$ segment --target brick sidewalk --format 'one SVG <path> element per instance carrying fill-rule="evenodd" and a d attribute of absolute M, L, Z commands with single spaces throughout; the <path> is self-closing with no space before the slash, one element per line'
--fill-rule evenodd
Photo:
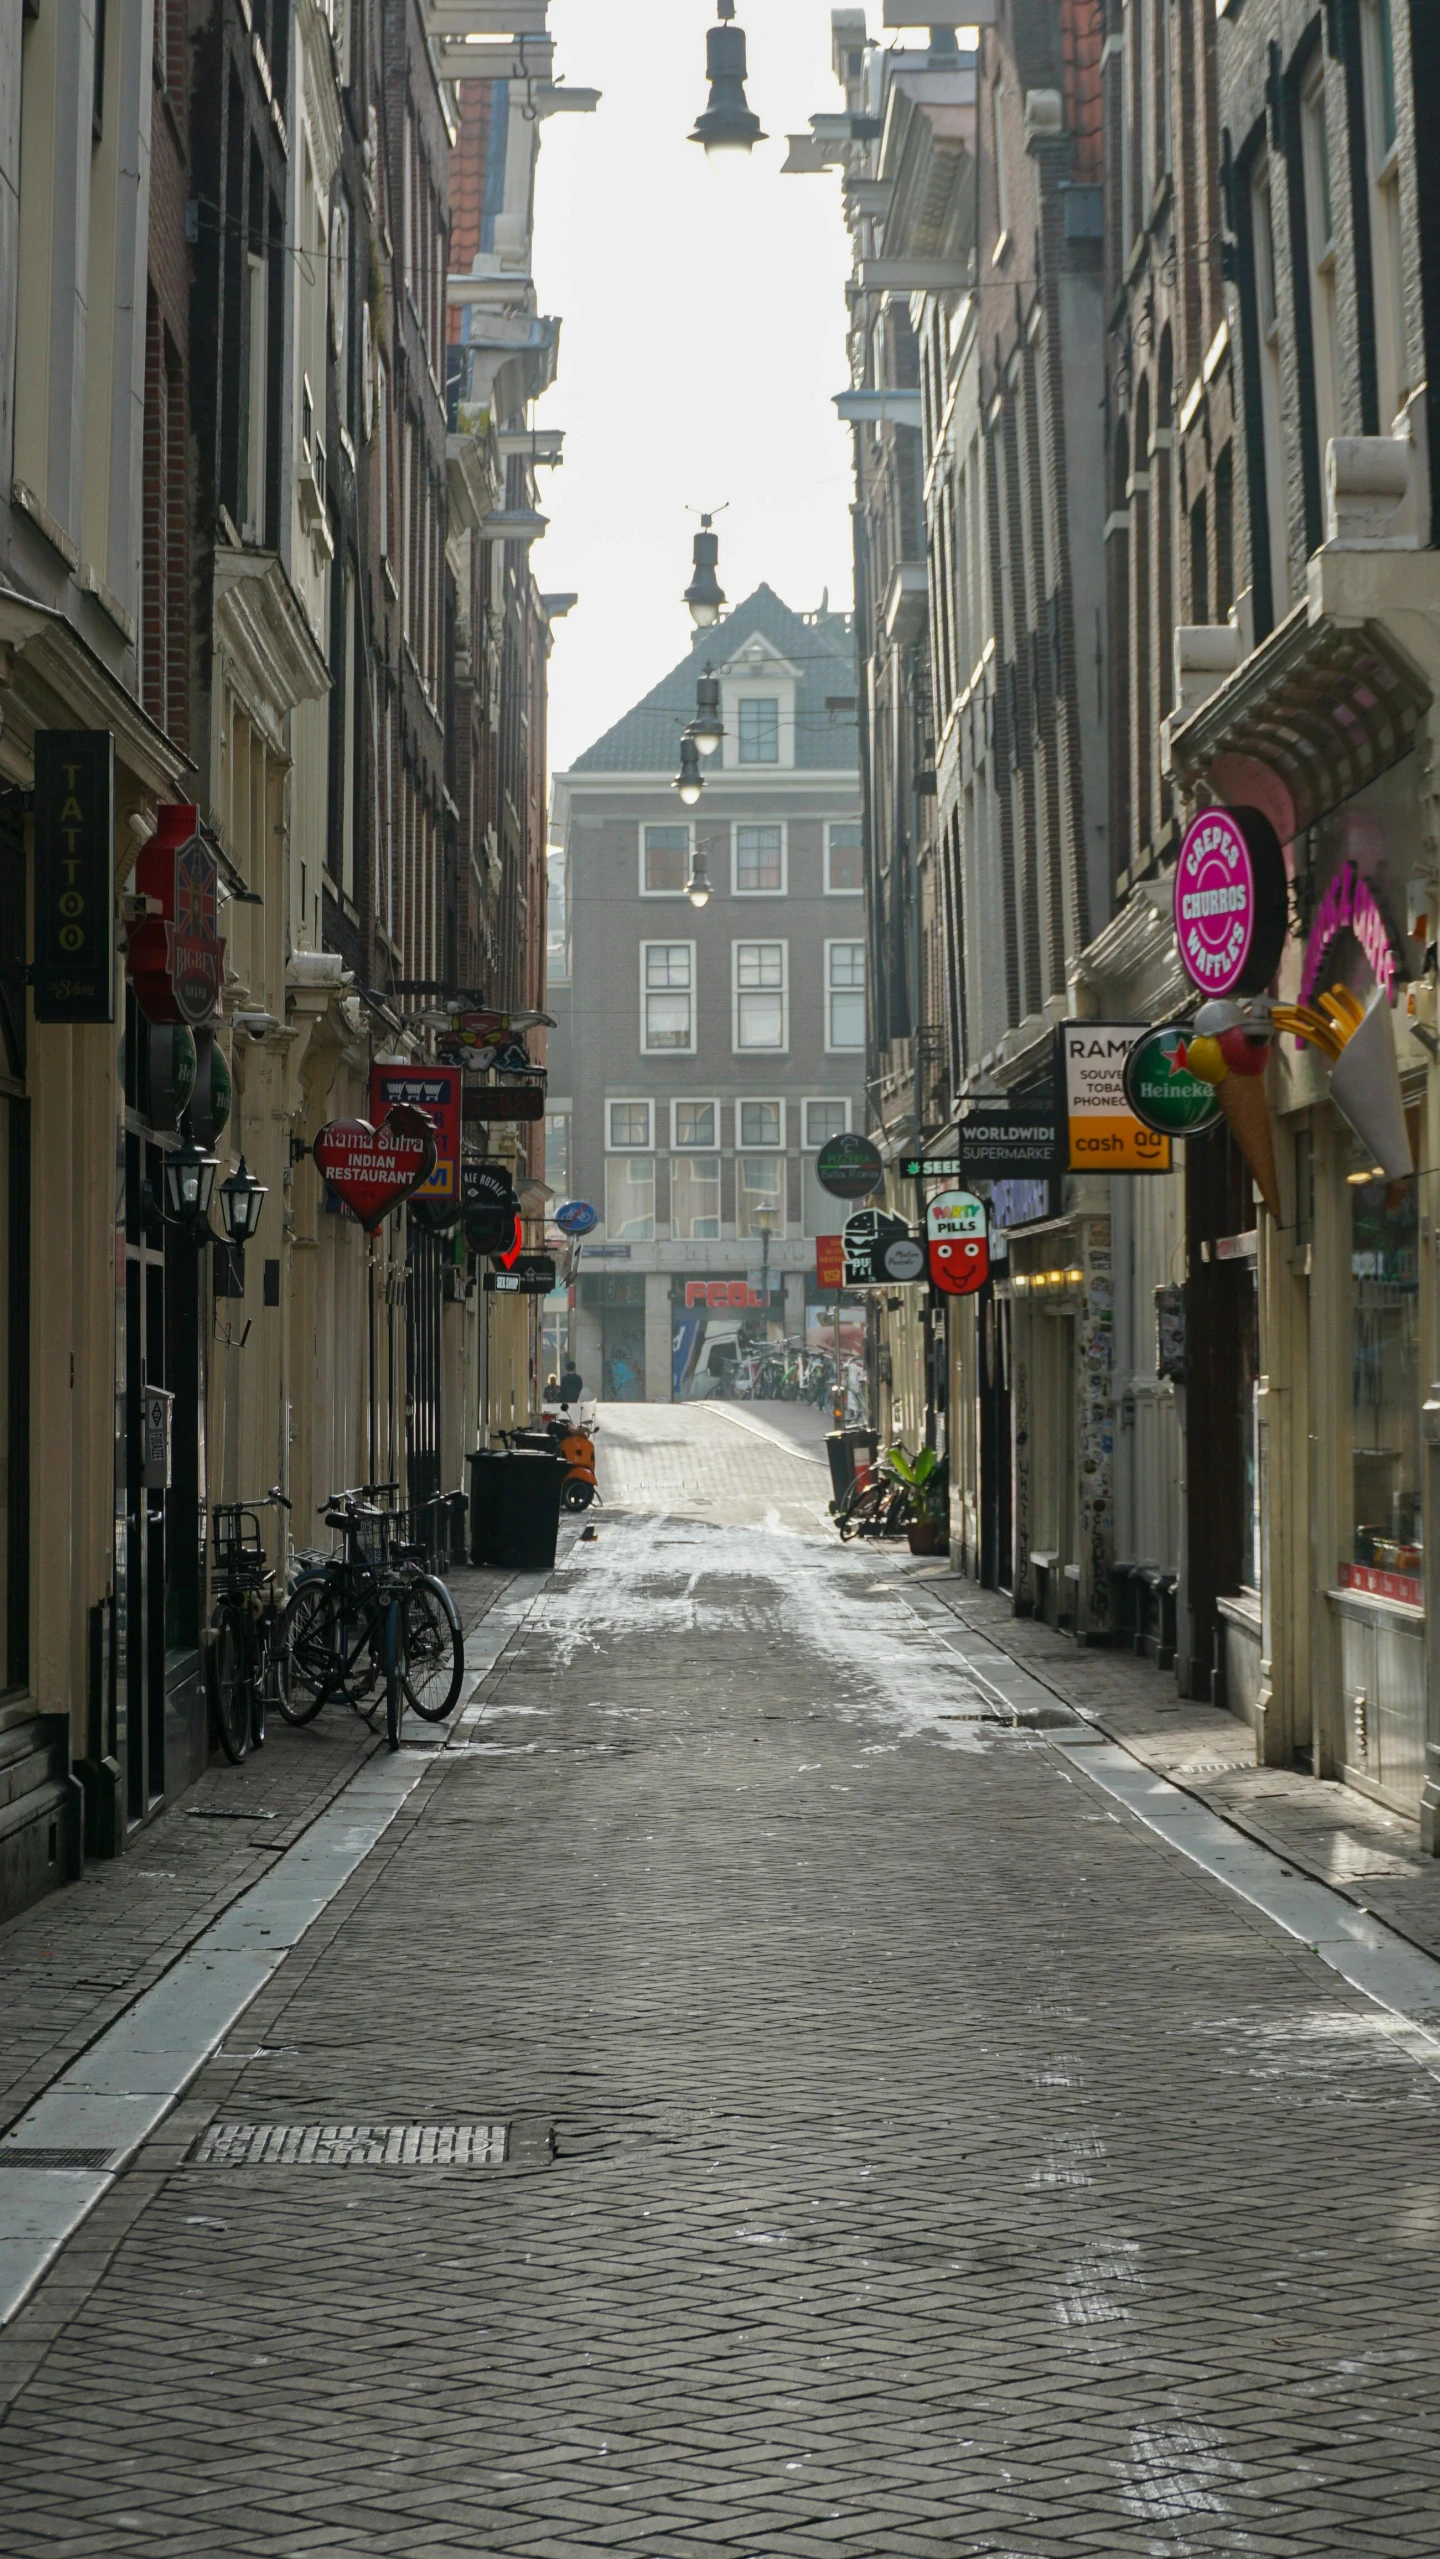
<path fill-rule="evenodd" d="M 1081 1648 L 1039 1621 L 1014 1617 L 1007 1599 L 934 1565 L 908 1567 L 896 1560 L 902 1582 L 913 1578 L 951 1610 L 1146 1764 L 1253 1837 L 1440 1960 L 1440 1860 L 1421 1853 L 1415 1826 L 1341 1783 L 1290 1770 L 1256 1767 L 1252 1729 L 1236 1716 L 1177 1696 L 1173 1678 L 1127 1651 Z"/>
<path fill-rule="evenodd" d="M 383 1740 L 345 1709 L 331 1708 L 311 1725 L 293 1730 L 271 1709 L 265 1746 L 236 1769 L 218 1757 L 194 1785 L 133 1839 L 122 1859 L 90 1862 L 80 1880 L 49 1895 L 0 1929 L 0 1972 L 5 1984 L 0 2052 L 0 2131 L 5 2127 L 303 1833 Z M 507 1574 L 465 1569 L 449 1577 L 467 1633 L 510 1585 Z"/>

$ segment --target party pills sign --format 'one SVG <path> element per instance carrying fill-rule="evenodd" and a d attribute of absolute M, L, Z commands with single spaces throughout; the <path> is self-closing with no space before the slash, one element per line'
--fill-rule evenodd
<path fill-rule="evenodd" d="M 1285 930 L 1286 884 L 1283 857 L 1275 830 L 1259 810 L 1210 807 L 1193 819 L 1182 840 L 1174 881 L 1174 923 L 1181 961 L 1192 983 L 1211 997 L 1264 990 L 1277 967 Z"/>

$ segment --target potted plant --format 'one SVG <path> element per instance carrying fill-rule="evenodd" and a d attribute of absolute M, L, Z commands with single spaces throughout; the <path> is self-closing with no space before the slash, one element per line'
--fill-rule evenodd
<path fill-rule="evenodd" d="M 915 1512 L 906 1532 L 912 1554 L 941 1555 L 948 1553 L 948 1472 L 945 1459 L 930 1447 L 922 1447 L 913 1457 L 899 1444 L 889 1450 L 889 1464 L 911 1492 Z"/>

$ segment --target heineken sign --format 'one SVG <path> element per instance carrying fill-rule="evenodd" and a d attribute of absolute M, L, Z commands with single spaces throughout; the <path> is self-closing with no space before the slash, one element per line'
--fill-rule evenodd
<path fill-rule="evenodd" d="M 843 1199 L 864 1199 L 882 1186 L 884 1175 L 883 1158 L 871 1141 L 857 1134 L 842 1134 L 828 1140 L 820 1150 L 816 1162 L 817 1178 L 822 1188 L 833 1196 Z"/>
<path fill-rule="evenodd" d="M 1125 1097 L 1134 1116 L 1152 1131 L 1173 1138 L 1201 1134 L 1221 1116 L 1217 1090 L 1187 1068 L 1187 1045 L 1190 1035 L 1185 1025 L 1171 1024 L 1154 1028 L 1141 1036 L 1130 1050 L 1122 1073 Z"/>
<path fill-rule="evenodd" d="M 108 730 L 39 730 L 34 745 L 35 956 L 33 978 L 35 1019 L 41 1023 L 113 1023 L 115 1016 L 115 821 L 114 738 Z"/>

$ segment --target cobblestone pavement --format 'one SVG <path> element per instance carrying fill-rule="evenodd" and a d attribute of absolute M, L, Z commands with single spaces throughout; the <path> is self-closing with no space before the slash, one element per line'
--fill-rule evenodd
<path fill-rule="evenodd" d="M 502 2559 L 929 2555 L 1431 2559 L 1440 2475 L 1440 2357 L 1429 2287 L 1440 2224 L 1440 2085 L 1318 1959 L 1114 1807 L 1036 1733 L 999 1728 L 889 1564 L 761 1519 L 808 1500 L 784 1451 L 718 1417 L 631 1408 L 603 1440 L 612 1496 L 486 1680 L 486 1715 L 433 1760 L 402 1811 L 6 2335 L 0 2554 L 496 2554 Z M 192 2146 L 225 2126 L 508 2125 L 504 2166 L 195 2165 Z M 700 1499 L 750 1505 L 750 1526 L 685 1509 Z M 645 1433 L 659 1490 L 643 1508 Z"/>

